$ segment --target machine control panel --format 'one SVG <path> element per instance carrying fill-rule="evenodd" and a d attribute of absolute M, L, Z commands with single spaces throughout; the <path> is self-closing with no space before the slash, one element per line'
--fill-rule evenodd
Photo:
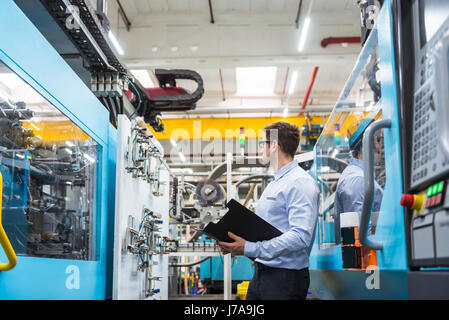
<path fill-rule="evenodd" d="M 410 184 L 407 189 L 413 194 L 404 194 L 401 199 L 401 205 L 410 208 L 413 214 L 406 219 L 411 223 L 407 226 L 410 231 L 410 267 L 442 267 L 449 266 L 449 251 L 446 246 L 449 241 L 449 200 L 447 184 L 449 180 L 449 48 L 449 1 L 439 0 L 414 0 L 412 5 L 413 15 L 414 71 L 412 118 L 411 130 L 412 134 L 409 149 L 408 158 L 410 165 Z"/>
<path fill-rule="evenodd" d="M 413 209 L 414 212 L 410 228 L 412 257 L 413 265 L 418 267 L 449 266 L 449 250 L 446 249 L 449 238 L 449 201 L 447 184 L 449 180 L 445 180 L 434 184 L 421 193 L 415 195 L 407 194 L 402 196 L 401 200 L 401 204 L 406 207 Z"/>
<path fill-rule="evenodd" d="M 439 55 L 441 55 L 440 50 L 442 43 L 445 39 L 449 30 L 449 18 L 445 18 L 444 22 L 428 41 L 425 38 L 430 36 L 429 30 L 421 30 L 415 33 L 420 35 L 420 39 L 416 39 L 415 43 L 420 44 L 419 49 L 416 50 L 417 54 L 415 66 L 415 87 L 413 113 L 413 129 L 411 162 L 412 166 L 411 171 L 411 188 L 419 187 L 423 183 L 441 176 L 449 171 L 449 159 L 440 142 L 444 129 L 444 125 L 439 117 L 441 117 L 445 102 L 442 98 L 444 94 L 440 88 L 439 80 L 436 74 L 448 79 L 449 75 L 449 70 L 441 70 Z M 423 16 L 421 23 L 425 19 Z M 445 126 L 449 126 L 448 121 Z M 426 15 L 425 11 L 422 16 Z"/>
<path fill-rule="evenodd" d="M 445 185 L 446 185 L 445 181 L 442 181 L 432 186 L 427 189 L 426 197 L 425 208 L 431 208 L 439 206 L 443 204 L 444 202 L 444 197 Z"/>

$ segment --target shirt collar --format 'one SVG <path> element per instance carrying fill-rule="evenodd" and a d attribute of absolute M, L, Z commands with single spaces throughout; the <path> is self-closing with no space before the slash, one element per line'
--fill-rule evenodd
<path fill-rule="evenodd" d="M 278 180 L 284 175 L 292 169 L 298 166 L 298 164 L 296 160 L 294 158 L 292 161 L 285 165 L 274 174 L 274 180 L 276 181 Z"/>
<path fill-rule="evenodd" d="M 363 160 L 358 159 L 354 158 L 351 158 L 349 161 L 349 165 L 354 165 L 362 169 L 363 169 L 364 165 Z"/>

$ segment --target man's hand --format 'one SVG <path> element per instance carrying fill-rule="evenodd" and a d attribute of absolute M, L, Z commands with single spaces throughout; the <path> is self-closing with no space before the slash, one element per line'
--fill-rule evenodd
<path fill-rule="evenodd" d="M 232 239 L 236 241 L 231 243 L 227 242 L 220 242 L 219 240 L 218 244 L 222 250 L 223 254 L 227 254 L 230 253 L 235 256 L 242 255 L 244 255 L 244 249 L 246 241 L 246 240 L 230 232 L 228 232 L 228 236 Z"/>

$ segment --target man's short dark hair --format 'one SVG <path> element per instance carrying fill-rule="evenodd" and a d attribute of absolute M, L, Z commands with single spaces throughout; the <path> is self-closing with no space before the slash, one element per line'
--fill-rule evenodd
<path fill-rule="evenodd" d="M 359 141 L 352 146 L 350 148 L 352 157 L 355 158 L 359 157 L 360 154 L 361 156 L 362 148 L 362 139 L 359 140 Z"/>
<path fill-rule="evenodd" d="M 277 140 L 281 150 L 292 157 L 294 157 L 298 147 L 300 140 L 300 134 L 299 129 L 297 125 L 288 123 L 286 122 L 280 121 L 265 126 L 264 129 L 267 138 L 270 142 L 273 140 Z"/>

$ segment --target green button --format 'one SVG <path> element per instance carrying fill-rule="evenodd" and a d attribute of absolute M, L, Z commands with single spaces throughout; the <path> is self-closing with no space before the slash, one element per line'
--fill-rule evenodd
<path fill-rule="evenodd" d="M 432 194 L 435 195 L 437 193 L 438 185 L 434 185 L 433 187 Z"/>
<path fill-rule="evenodd" d="M 438 185 L 438 193 L 441 193 L 443 190 L 444 182 L 440 182 Z"/>
<path fill-rule="evenodd" d="M 427 193 L 427 195 L 429 198 L 432 194 L 432 188 L 430 188 L 432 187 L 428 188 Z"/>

